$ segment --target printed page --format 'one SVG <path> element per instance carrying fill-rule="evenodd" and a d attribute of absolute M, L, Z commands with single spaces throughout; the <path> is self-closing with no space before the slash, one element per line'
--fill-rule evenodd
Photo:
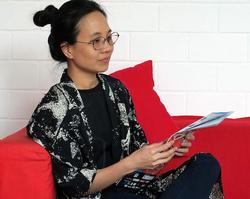
<path fill-rule="evenodd" d="M 185 136 L 186 134 L 187 133 L 191 131 L 196 130 L 203 128 L 215 126 L 219 124 L 227 117 L 233 113 L 233 111 L 228 111 L 230 112 L 213 112 L 202 118 L 187 126 L 183 128 L 177 132 L 173 134 L 169 137 L 168 141 L 173 140 L 177 140 Z"/>

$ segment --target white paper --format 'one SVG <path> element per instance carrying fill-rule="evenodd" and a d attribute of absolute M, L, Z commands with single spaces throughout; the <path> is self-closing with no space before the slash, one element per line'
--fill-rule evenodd
<path fill-rule="evenodd" d="M 187 133 L 198 129 L 215 126 L 219 124 L 227 117 L 233 113 L 233 111 L 228 111 L 230 112 L 213 112 L 202 118 L 187 126 L 183 128 L 177 132 L 173 134 L 169 137 L 168 141 L 173 140 L 177 140 L 184 137 Z"/>

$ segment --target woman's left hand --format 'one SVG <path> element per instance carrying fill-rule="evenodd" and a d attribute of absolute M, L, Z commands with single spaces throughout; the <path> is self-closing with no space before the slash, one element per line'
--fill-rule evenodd
<path fill-rule="evenodd" d="M 190 151 L 189 150 L 189 149 L 192 145 L 190 141 L 194 140 L 195 139 L 195 135 L 194 137 L 193 132 L 189 132 L 183 139 L 179 148 L 175 151 L 175 155 L 178 156 L 183 156 Z"/>

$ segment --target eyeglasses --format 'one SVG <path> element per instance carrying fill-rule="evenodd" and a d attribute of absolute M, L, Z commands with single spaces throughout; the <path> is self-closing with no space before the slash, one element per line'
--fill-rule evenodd
<path fill-rule="evenodd" d="M 107 38 L 101 37 L 101 36 L 93 40 L 88 42 L 82 41 L 77 41 L 75 42 L 82 43 L 91 44 L 95 50 L 100 50 L 104 48 L 106 40 L 110 46 L 113 46 L 115 44 L 119 37 L 119 33 L 115 32 L 114 32 L 110 34 L 106 37 Z"/>

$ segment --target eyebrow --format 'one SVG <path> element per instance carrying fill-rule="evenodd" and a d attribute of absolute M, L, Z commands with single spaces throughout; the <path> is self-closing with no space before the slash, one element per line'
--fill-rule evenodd
<path fill-rule="evenodd" d="M 101 35 L 101 33 L 100 32 L 96 32 L 92 34 L 91 33 L 91 37 L 99 35 Z M 110 29 L 107 31 L 107 34 L 113 31 Z"/>

